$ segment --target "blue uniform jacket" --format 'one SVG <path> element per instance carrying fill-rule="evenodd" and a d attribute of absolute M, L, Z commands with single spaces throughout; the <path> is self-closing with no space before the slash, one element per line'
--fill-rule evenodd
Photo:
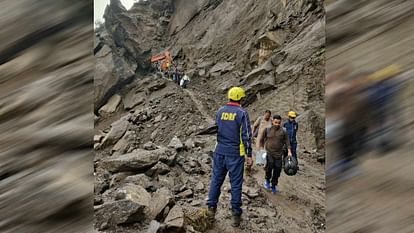
<path fill-rule="evenodd" d="M 227 155 L 238 155 L 242 156 L 246 155 L 251 158 L 252 153 L 252 149 L 251 145 L 252 139 L 250 122 L 248 114 L 240 105 L 236 103 L 230 102 L 218 110 L 216 117 L 216 123 L 218 127 L 217 139 L 217 143 L 215 151 L 217 153 Z"/>
<path fill-rule="evenodd" d="M 283 126 L 286 130 L 289 136 L 289 139 L 290 143 L 297 143 L 296 136 L 296 135 L 298 128 L 298 123 L 295 121 L 291 121 L 287 120 L 283 125 Z"/>

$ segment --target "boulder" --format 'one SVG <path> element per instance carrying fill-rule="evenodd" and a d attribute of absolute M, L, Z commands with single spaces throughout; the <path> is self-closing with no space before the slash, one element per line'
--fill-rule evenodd
<path fill-rule="evenodd" d="M 162 175 L 164 175 L 170 172 L 170 168 L 165 164 L 161 162 L 158 162 L 158 163 L 147 171 L 146 172 L 145 174 L 148 176 L 153 177 L 159 174 Z"/>
<path fill-rule="evenodd" d="M 146 94 L 143 92 L 138 92 L 137 94 L 135 90 L 132 90 L 126 94 L 123 101 L 125 110 L 129 110 L 134 108 L 139 105 L 144 103 L 145 102 Z"/>
<path fill-rule="evenodd" d="M 186 190 L 178 194 L 179 197 L 184 198 L 188 198 L 193 196 L 193 191 L 191 189 L 187 189 L 189 190 Z"/>
<path fill-rule="evenodd" d="M 136 174 L 138 175 L 129 176 L 124 179 L 125 183 L 128 183 L 137 185 L 141 186 L 146 189 L 149 189 L 154 186 L 153 182 L 149 180 L 151 179 L 150 178 L 144 174 Z"/>
<path fill-rule="evenodd" d="M 126 184 L 126 185 L 119 189 L 118 189 L 117 193 L 117 197 L 123 200 L 124 199 L 147 207 L 150 205 L 151 197 L 151 196 L 142 186 L 138 185 L 130 184 Z"/>
<path fill-rule="evenodd" d="M 165 223 L 167 227 L 167 229 L 176 230 L 182 230 L 182 229 L 184 225 L 184 215 L 182 207 L 175 205 L 170 211 L 166 219 L 165 218 Z"/>
<path fill-rule="evenodd" d="M 140 149 L 138 149 L 131 153 L 124 154 L 116 157 L 111 157 L 106 159 L 102 161 L 101 166 L 109 171 L 114 173 L 117 172 L 129 172 L 127 171 L 136 172 L 145 172 L 157 163 L 159 158 L 160 154 L 165 153 L 165 150 L 161 149 L 152 151 L 148 151 Z"/>
<path fill-rule="evenodd" d="M 129 200 L 120 200 L 118 201 L 107 202 L 102 205 L 102 207 L 95 211 L 95 225 L 98 230 L 103 230 L 111 226 L 125 223 L 142 222 L 145 218 L 144 210 L 146 206 Z"/>
<path fill-rule="evenodd" d="M 153 219 L 150 223 L 150 224 L 146 233 L 158 233 L 159 229 L 161 228 L 161 224 L 158 222 L 154 220 Z"/>
<path fill-rule="evenodd" d="M 234 64 L 230 62 L 218 62 L 220 63 L 216 63 L 209 71 L 210 74 L 218 73 L 220 74 L 233 70 L 234 66 Z"/>
<path fill-rule="evenodd" d="M 153 194 L 147 213 L 148 218 L 152 220 L 161 220 L 165 208 L 174 204 L 174 201 L 173 196 L 170 190 L 164 187 L 159 189 Z"/>
<path fill-rule="evenodd" d="M 106 146 L 115 143 L 122 137 L 129 127 L 129 122 L 123 119 L 121 119 L 111 124 L 111 128 L 108 134 L 106 134 L 106 135 L 102 141 L 102 146 Z"/>
<path fill-rule="evenodd" d="M 111 151 L 114 152 L 118 152 L 122 154 L 127 152 L 132 147 L 134 142 L 135 142 L 136 138 L 135 132 L 131 131 L 127 131 L 124 135 L 114 146 Z"/>
<path fill-rule="evenodd" d="M 178 137 L 176 136 L 174 136 L 172 140 L 170 142 L 168 146 L 168 147 L 173 148 L 177 150 L 182 149 L 184 147 L 182 143 Z"/>
<path fill-rule="evenodd" d="M 246 75 L 242 78 L 244 84 L 249 83 L 250 83 L 254 81 L 260 76 L 265 74 L 271 71 L 274 67 L 271 61 L 271 59 L 267 60 L 267 61 L 257 68 L 253 70 Z"/>
<path fill-rule="evenodd" d="M 99 114 L 105 114 L 114 113 L 116 110 L 121 101 L 121 96 L 117 94 L 111 97 L 106 104 L 99 109 Z"/>

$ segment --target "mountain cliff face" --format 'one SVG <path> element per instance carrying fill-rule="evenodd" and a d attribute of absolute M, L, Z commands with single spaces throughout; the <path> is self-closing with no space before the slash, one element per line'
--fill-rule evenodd
<path fill-rule="evenodd" d="M 156 229 L 148 232 L 167 232 L 172 229 L 192 232 L 203 231 L 192 224 L 194 217 L 191 210 L 203 207 L 208 190 L 211 167 L 211 153 L 214 149 L 215 136 L 196 136 L 196 133 L 213 122 L 215 112 L 225 101 L 228 88 L 235 85 L 244 87 L 247 92 L 246 106 L 252 122 L 267 109 L 286 118 L 288 110 L 299 112 L 300 131 L 298 135 L 299 154 L 303 168 L 297 177 L 282 177 L 282 189 L 286 189 L 282 205 L 278 204 L 279 200 L 260 189 L 263 177 L 262 169 L 257 167 L 253 175 L 246 178 L 245 196 L 246 220 L 242 225 L 243 230 L 250 232 L 263 232 L 258 229 L 267 229 L 271 232 L 322 232 L 324 228 L 324 169 L 323 165 L 324 157 L 324 33 L 324 10 L 322 1 L 243 1 L 198 0 L 194 1 L 174 0 L 155 0 L 136 3 L 128 12 L 118 1 L 112 0 L 105 12 L 105 25 L 96 32 L 95 56 L 97 60 L 95 80 L 95 168 L 96 174 L 95 191 L 96 227 L 101 230 L 111 232 L 115 230 L 144 232 L 148 229 Z M 151 55 L 168 49 L 172 51 L 175 65 L 190 76 L 191 81 L 188 89 L 183 89 L 171 81 L 161 78 L 150 68 L 149 59 Z M 224 191 L 222 204 L 225 208 L 219 212 L 222 224 L 217 224 L 210 232 L 229 231 L 227 212 L 229 193 Z M 149 198 L 143 200 L 115 198 L 125 192 L 137 192 Z M 118 212 L 125 203 L 129 206 L 127 214 Z M 171 214 L 178 214 L 179 224 L 171 220 Z M 161 197 L 163 204 L 156 208 L 151 203 L 159 201 Z M 126 164 L 145 164 L 136 168 Z M 117 217 L 103 213 L 113 211 Z M 229 185 L 225 184 L 224 190 L 229 190 Z M 298 211 L 290 211 L 292 205 Z M 155 208 L 157 213 L 148 213 Z"/>

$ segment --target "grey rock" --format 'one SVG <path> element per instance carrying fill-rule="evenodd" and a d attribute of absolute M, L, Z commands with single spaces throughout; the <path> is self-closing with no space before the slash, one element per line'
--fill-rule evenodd
<path fill-rule="evenodd" d="M 197 183 L 195 187 L 195 190 L 200 191 L 204 190 L 204 184 L 200 181 L 198 182 Z"/>
<path fill-rule="evenodd" d="M 125 153 L 130 149 L 131 149 L 136 138 L 134 137 L 136 136 L 134 132 L 132 131 L 127 131 L 124 135 L 114 146 L 111 151 L 112 152 L 118 152 L 121 154 Z"/>
<path fill-rule="evenodd" d="M 144 210 L 146 206 L 133 202 L 129 200 L 118 200 L 120 201 L 115 201 L 104 203 L 101 208 L 95 211 L 95 219 L 96 223 L 95 223 L 99 230 L 107 229 L 109 226 L 113 226 L 124 223 L 130 223 L 143 221 L 145 218 Z"/>
<path fill-rule="evenodd" d="M 186 190 L 185 191 L 178 194 L 179 197 L 184 198 L 188 198 L 193 196 L 193 191 L 190 189 Z"/>
<path fill-rule="evenodd" d="M 129 176 L 125 178 L 124 182 L 127 183 L 133 184 L 141 186 L 146 189 L 149 189 L 154 186 L 153 182 L 151 181 L 149 177 L 144 174 L 136 174 L 138 175 Z"/>
<path fill-rule="evenodd" d="M 185 145 L 185 146 L 187 149 L 191 149 L 195 147 L 195 145 L 194 141 L 190 138 L 186 140 Z"/>
<path fill-rule="evenodd" d="M 165 164 L 161 162 L 158 162 L 158 163 L 147 171 L 146 172 L 145 174 L 148 176 L 153 177 L 159 174 L 162 175 L 164 175 L 170 172 L 170 168 Z"/>
<path fill-rule="evenodd" d="M 148 207 L 150 205 L 151 197 L 151 196 L 142 186 L 138 185 L 130 184 L 126 184 L 126 185 L 119 189 L 118 188 L 117 194 L 123 194 L 124 198 L 123 199 Z"/>
<path fill-rule="evenodd" d="M 184 224 L 184 213 L 182 207 L 175 205 L 170 211 L 166 219 L 165 220 L 166 226 L 167 224 L 168 229 L 173 229 L 178 230 L 183 228 Z"/>
<path fill-rule="evenodd" d="M 159 229 L 160 229 L 161 225 L 160 223 L 154 220 L 153 219 L 150 223 L 149 227 L 146 233 L 158 233 Z"/>
<path fill-rule="evenodd" d="M 112 144 L 116 142 L 122 137 L 129 127 L 129 122 L 122 119 L 119 120 L 111 124 L 111 128 L 108 134 L 106 134 L 106 135 L 102 141 L 102 146 L 106 146 Z"/>
<path fill-rule="evenodd" d="M 112 188 L 118 185 L 124 181 L 126 177 L 128 177 L 129 174 L 127 173 L 118 173 L 113 175 L 109 184 L 109 188 Z"/>
<path fill-rule="evenodd" d="M 164 211 L 167 206 L 170 206 L 174 204 L 173 196 L 170 190 L 164 187 L 159 189 L 152 195 L 151 202 L 148 209 L 147 214 L 148 218 L 152 220 L 156 220 L 154 219 L 160 220 L 163 216 Z"/>
<path fill-rule="evenodd" d="M 177 150 L 182 149 L 184 146 L 177 136 L 174 136 L 172 140 L 170 142 L 168 146 L 168 147 L 173 148 Z"/>
<path fill-rule="evenodd" d="M 221 62 L 217 63 L 211 68 L 209 72 L 210 74 L 219 73 L 219 74 L 225 72 L 233 70 L 234 66 L 234 64 L 230 62 Z"/>
<path fill-rule="evenodd" d="M 102 141 L 101 140 L 105 137 L 104 136 L 100 134 L 101 135 L 94 135 L 94 142 L 98 143 Z"/>
<path fill-rule="evenodd" d="M 124 105 L 124 109 L 127 110 L 129 110 L 134 108 L 139 105 L 145 102 L 146 94 L 142 92 L 137 93 L 135 92 L 137 91 L 133 90 L 126 94 L 123 101 Z"/>
<path fill-rule="evenodd" d="M 144 144 L 143 147 L 145 150 L 153 150 L 158 149 L 158 146 L 152 142 L 148 142 Z"/>
<path fill-rule="evenodd" d="M 149 151 L 138 149 L 136 151 L 131 153 L 125 154 L 112 158 L 113 157 L 103 160 L 101 166 L 111 172 L 125 172 L 129 171 L 136 172 L 145 172 L 157 163 L 159 158 L 160 154 L 165 153 L 164 149 L 155 150 L 153 151 Z"/>
<path fill-rule="evenodd" d="M 117 94 L 111 97 L 106 104 L 99 109 L 99 114 L 105 114 L 114 113 L 116 110 L 121 101 L 121 96 Z"/>

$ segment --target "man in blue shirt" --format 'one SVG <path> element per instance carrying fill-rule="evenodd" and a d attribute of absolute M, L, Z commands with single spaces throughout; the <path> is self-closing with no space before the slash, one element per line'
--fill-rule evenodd
<path fill-rule="evenodd" d="M 295 120 L 297 116 L 296 112 L 292 111 L 289 111 L 288 115 L 288 119 L 283 125 L 287 132 L 289 137 L 289 141 L 290 143 L 292 156 L 298 161 L 297 158 L 297 141 L 296 136 L 298 129 L 298 124 Z"/>
<path fill-rule="evenodd" d="M 213 163 L 213 169 L 209 194 L 207 202 L 210 222 L 214 222 L 214 217 L 216 212 L 217 204 L 220 194 L 220 190 L 227 174 L 229 174 L 231 185 L 231 201 L 233 226 L 237 228 L 240 224 L 242 211 L 241 207 L 242 203 L 242 192 L 243 176 L 245 157 L 247 161 L 247 165 L 251 167 L 252 161 L 252 147 L 251 145 L 252 139 L 250 122 L 248 112 L 241 107 L 241 100 L 246 97 L 245 92 L 241 87 L 234 87 L 229 90 L 228 95 L 229 102 L 224 106 L 219 109 L 216 115 L 216 123 L 218 127 L 217 138 L 217 143 L 214 154 Z"/>

